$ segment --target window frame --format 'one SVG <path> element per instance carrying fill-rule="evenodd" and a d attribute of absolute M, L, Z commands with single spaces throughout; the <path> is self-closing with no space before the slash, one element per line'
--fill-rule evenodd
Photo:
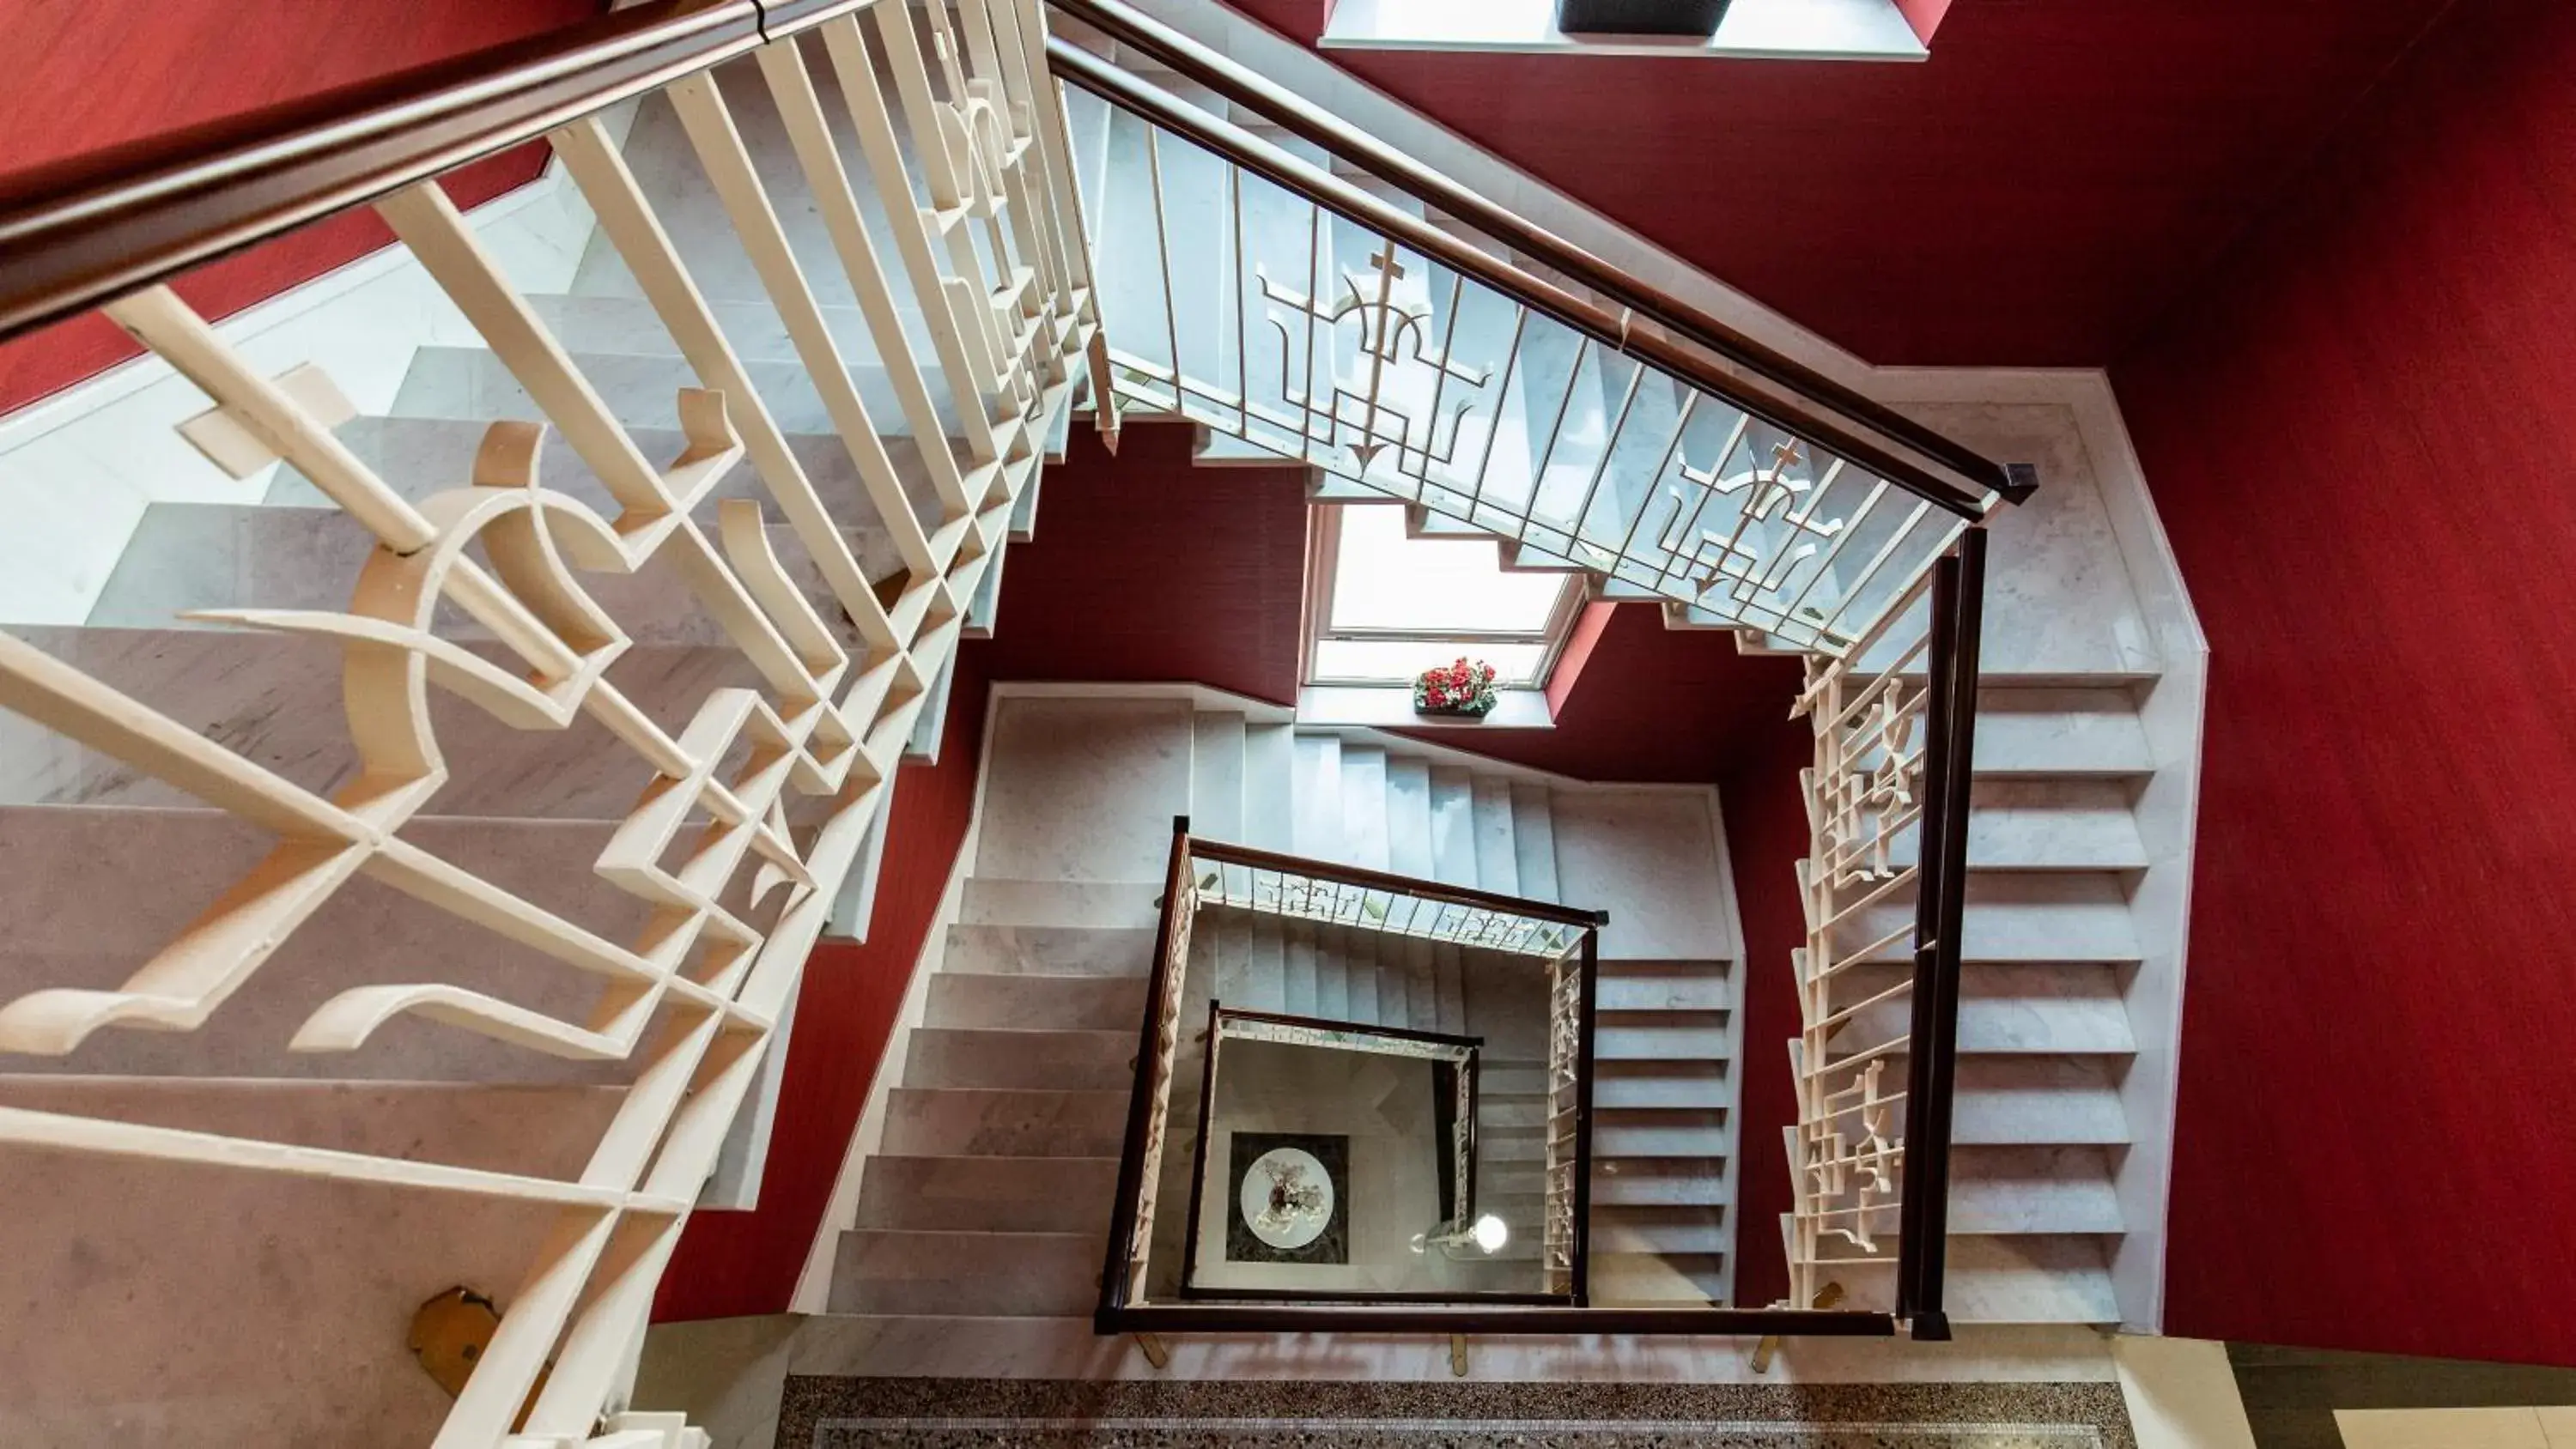
<path fill-rule="evenodd" d="M 1590 596 L 1584 573 L 1564 570 L 1559 593 L 1543 625 L 1538 630 L 1436 630 L 1380 626 L 1334 627 L 1331 623 L 1338 570 L 1343 509 L 1354 508 L 1394 508 L 1410 506 L 1394 502 L 1342 501 L 1311 505 L 1301 682 L 1308 686 L 1410 688 L 1413 680 L 1326 674 L 1320 665 L 1321 646 L 1328 641 L 1390 641 L 1472 645 L 1484 644 L 1541 645 L 1542 655 L 1529 683 L 1498 684 L 1499 689 L 1544 691 Z"/>

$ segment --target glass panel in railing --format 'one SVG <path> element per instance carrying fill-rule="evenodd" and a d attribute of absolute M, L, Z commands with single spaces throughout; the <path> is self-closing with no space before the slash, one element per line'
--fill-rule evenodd
<path fill-rule="evenodd" d="M 1107 143 L 1098 208 L 1089 214 L 1094 231 L 1095 281 L 1104 330 L 1112 342 L 1122 392 L 1147 405 L 1179 412 L 1184 401 L 1175 384 L 1175 363 L 1180 354 L 1180 325 L 1175 309 L 1182 290 L 1168 284 L 1174 273 L 1175 251 L 1163 205 L 1170 188 L 1156 184 L 1159 171 L 1170 156 L 1191 148 L 1175 143 L 1166 146 L 1148 121 L 1113 107 L 1107 120 Z"/>

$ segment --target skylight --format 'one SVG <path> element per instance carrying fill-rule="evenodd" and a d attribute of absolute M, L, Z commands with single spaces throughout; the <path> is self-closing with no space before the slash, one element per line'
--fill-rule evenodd
<path fill-rule="evenodd" d="M 1465 656 L 1495 665 L 1501 684 L 1526 686 L 1540 683 L 1580 591 L 1569 574 L 1508 572 L 1499 566 L 1497 545 L 1488 540 L 1408 538 L 1402 507 L 1356 504 L 1324 511 L 1322 541 L 1329 549 L 1310 675 L 1317 681 L 1352 683 L 1407 683 L 1424 669 Z"/>

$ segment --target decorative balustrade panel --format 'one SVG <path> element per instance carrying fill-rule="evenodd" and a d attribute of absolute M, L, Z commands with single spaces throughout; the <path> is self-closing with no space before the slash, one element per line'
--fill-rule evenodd
<path fill-rule="evenodd" d="M 677 79 L 667 93 L 848 450 L 876 518 L 826 504 L 615 142 L 589 117 L 551 136 L 573 182 L 699 381 L 671 403 L 683 444 L 676 457 L 651 458 L 432 182 L 385 197 L 376 209 L 546 419 L 493 421 L 452 488 L 408 499 L 343 444 L 299 395 L 261 375 L 167 286 L 148 286 L 104 308 L 269 454 L 294 467 L 374 541 L 345 583 L 346 607 L 202 611 L 194 622 L 302 641 L 338 676 L 356 774 L 336 790 L 311 790 L 21 639 L 0 634 L 0 706 L 269 834 L 267 855 L 115 988 L 49 986 L 0 1003 L 0 1053 L 57 1059 L 118 1032 L 192 1033 L 216 1024 L 277 951 L 361 877 L 453 919 L 458 957 L 512 947 L 601 984 L 590 1014 L 562 1015 L 416 959 L 414 979 L 349 986 L 308 1013 L 286 1050 L 360 1062 L 393 1022 L 427 1023 L 536 1056 L 622 1064 L 623 1095 L 585 1165 L 560 1180 L 46 1111 L 0 1108 L 0 1144 L 535 1205 L 560 1215 L 539 1259 L 506 1291 L 498 1330 L 436 1438 L 440 1446 L 590 1442 L 640 1334 L 658 1279 L 798 987 L 802 965 L 894 784 L 899 760 L 939 682 L 1097 333 L 1060 103 L 1043 65 L 1043 22 L 1035 0 L 969 0 L 908 10 L 887 0 L 756 53 L 810 191 L 777 195 L 752 165 L 721 89 L 704 73 Z M 580 865 L 629 906 L 630 926 L 607 930 L 435 854 L 413 829 L 482 763 L 442 726 L 459 706 L 524 733 L 598 727 L 594 771 L 624 770 L 634 802 Z M 639 643 L 602 581 L 672 589 L 731 678 L 675 717 L 619 682 Z M 832 227 L 875 352 L 843 357 L 776 217 L 810 204 Z M 854 129 L 920 302 L 930 356 L 915 356 L 832 134 Z M 919 517 L 849 376 L 860 360 L 890 373 L 939 507 Z M 604 508 L 542 476 L 537 461 L 551 429 L 607 492 Z M 872 583 L 849 542 L 860 525 L 885 528 L 904 567 Z M 602 1443 L 686 1443 L 694 1430 L 628 1415 Z M 756 492 L 718 491 L 746 459 Z M 812 84 L 821 65 L 842 81 L 827 102 Z M 940 424 L 933 377 L 958 428 Z"/>
<path fill-rule="evenodd" d="M 1549 1291 L 1573 1292 L 1578 1216 L 1577 1176 L 1590 1170 L 1576 1150 L 1580 1124 L 1586 1111 L 1584 1069 L 1584 962 L 1580 956 L 1561 956 L 1551 964 L 1545 1127 L 1542 1265 Z"/>
<path fill-rule="evenodd" d="M 1442 520 L 1440 527 L 1495 536 L 1520 565 L 1588 570 L 1611 596 L 1663 600 L 1692 609 L 1694 621 L 1756 628 L 1797 647 L 1840 654 L 1952 540 L 1964 522 L 1783 427 L 1685 382 L 1599 338 L 1113 104 L 1082 96 L 1076 114 L 1105 105 L 1110 162 L 1091 183 L 1093 211 L 1114 218 L 1103 305 L 1118 326 L 1109 357 L 1116 393 L 1140 412 L 1181 415 L 1276 455 L 1308 462 L 1336 481 L 1326 496 L 1398 499 Z"/>
<path fill-rule="evenodd" d="M 1393 886 L 1361 883 L 1287 869 L 1250 865 L 1220 858 L 1200 858 L 1195 863 L 1195 890 L 1199 904 L 1237 907 L 1267 914 L 1423 939 L 1462 947 L 1537 956 L 1554 956 L 1585 935 L 1589 927 L 1458 902 Z"/>
<path fill-rule="evenodd" d="M 1803 1028 L 1793 1050 L 1800 1110 L 1793 1134 L 1792 1305 L 1817 1307 L 1829 1284 L 1850 1290 L 1864 1274 L 1897 1261 L 1905 1185 L 1905 1116 L 1910 1024 L 1914 1007 L 1923 821 L 1929 778 L 1927 751 L 1934 663 L 1925 610 L 1914 607 L 1930 591 L 1928 575 L 1897 600 L 1884 625 L 1846 660 L 1812 659 L 1797 711 L 1812 723 L 1816 765 L 1803 776 L 1811 828 L 1810 856 L 1798 864 L 1809 939 L 1796 958 Z"/>

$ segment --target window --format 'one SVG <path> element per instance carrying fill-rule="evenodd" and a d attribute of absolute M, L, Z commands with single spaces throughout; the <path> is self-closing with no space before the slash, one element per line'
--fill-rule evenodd
<path fill-rule="evenodd" d="M 1423 669 L 1465 656 L 1493 664 L 1503 688 L 1542 685 L 1584 596 L 1579 578 L 1573 574 L 1506 571 L 1499 566 L 1499 546 L 1485 539 L 1408 538 L 1402 506 L 1363 504 L 1317 508 L 1309 682 L 1323 684 L 1409 684 Z"/>
<path fill-rule="evenodd" d="M 1902 6 L 1899 0 L 1733 0 L 1713 37 L 1627 36 L 1569 36 L 1557 28 L 1558 0 L 1337 0 L 1328 10 L 1320 48 L 1491 51 L 1752 58 L 1920 61 L 1929 53 L 1904 10 L 1926 11 L 1937 21 L 1939 6 Z"/>

